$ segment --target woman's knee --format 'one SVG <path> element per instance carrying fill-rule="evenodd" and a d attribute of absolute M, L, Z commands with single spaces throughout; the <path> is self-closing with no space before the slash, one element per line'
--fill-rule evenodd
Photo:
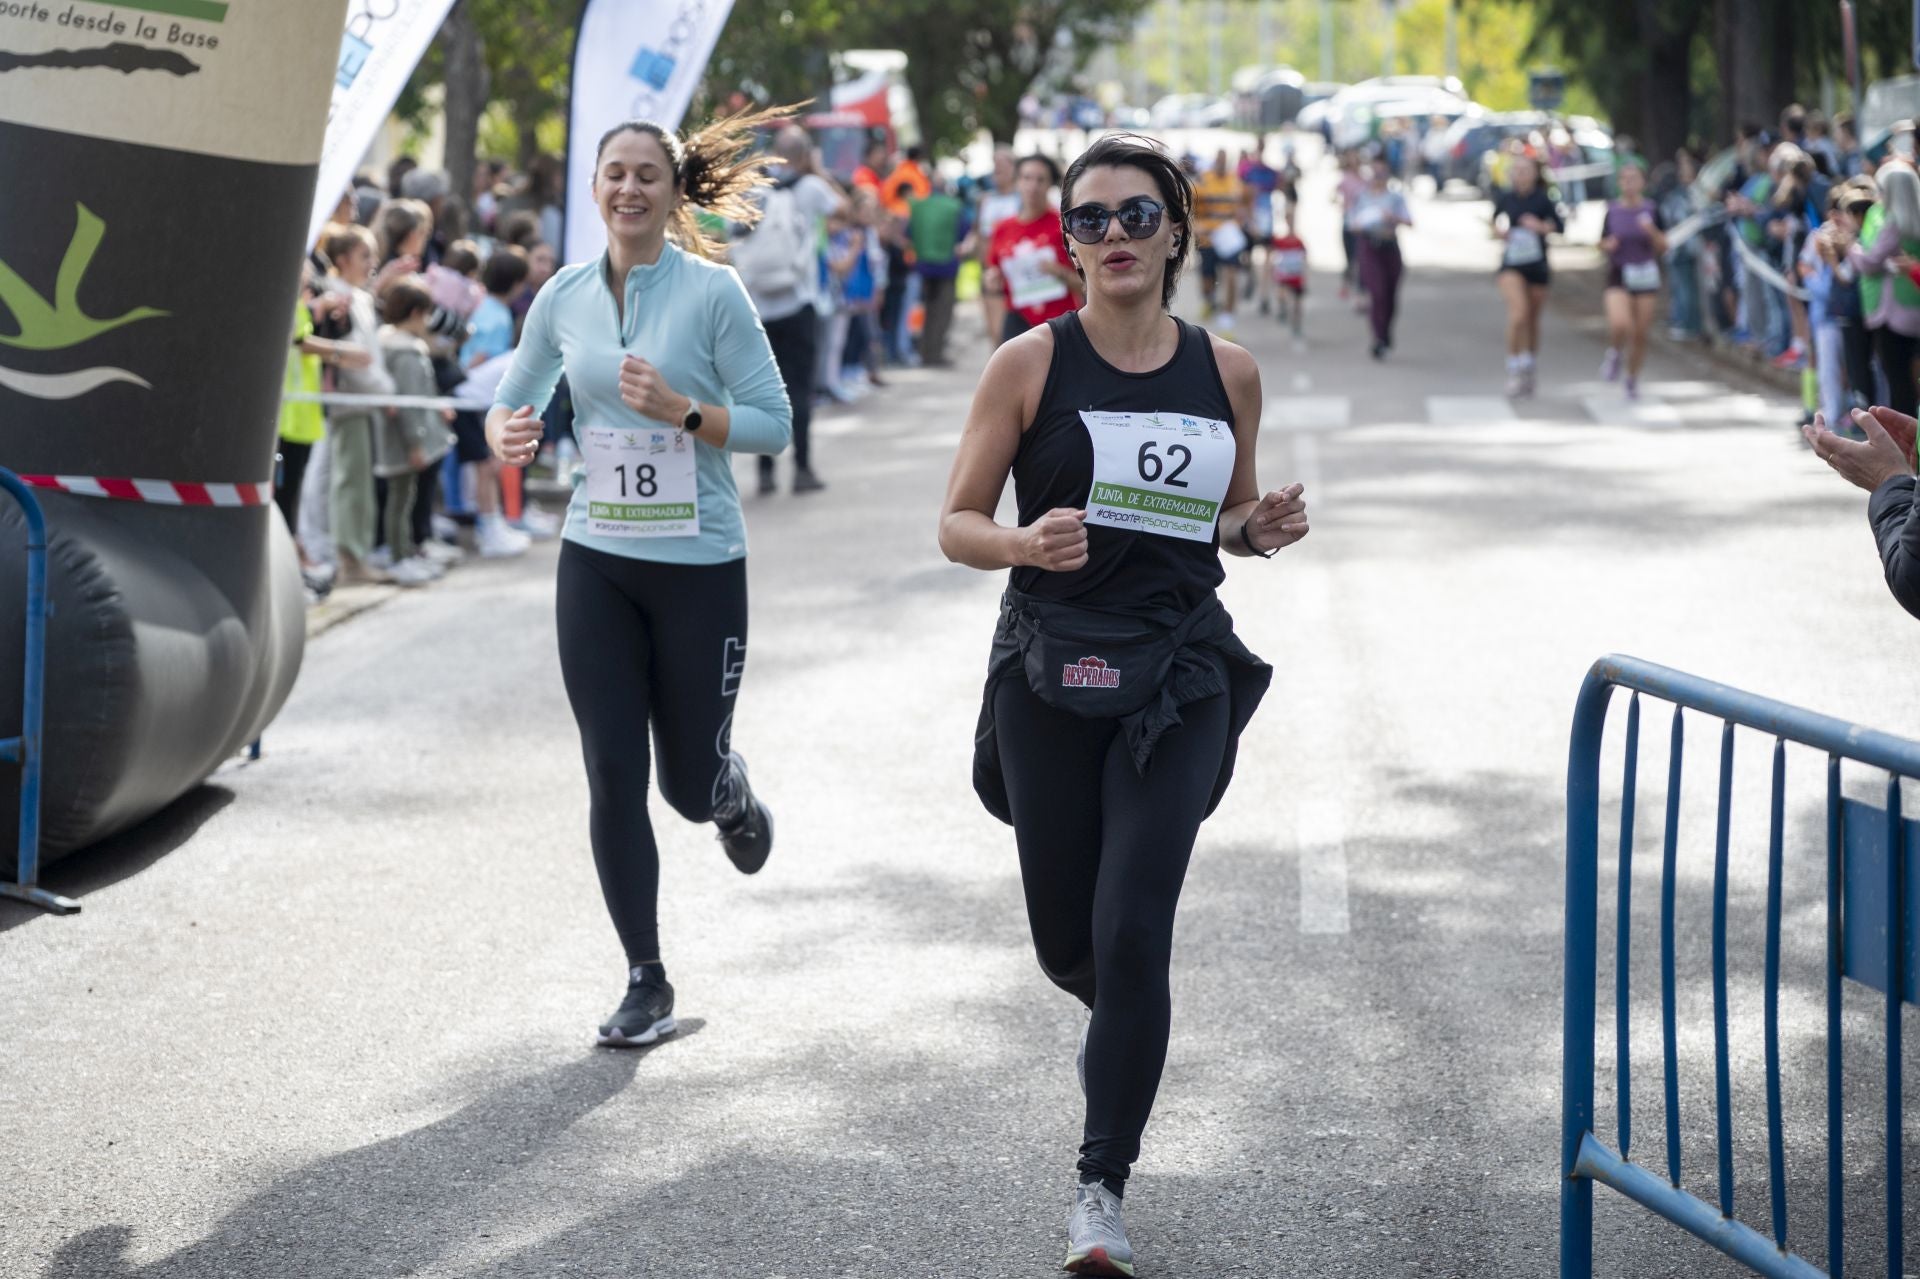
<path fill-rule="evenodd" d="M 1043 974 L 1056 986 L 1091 1006 L 1094 996 L 1095 961 L 1093 948 L 1087 939 L 1035 938 L 1036 957 Z"/>
<path fill-rule="evenodd" d="M 1131 986 L 1144 982 L 1165 982 L 1171 963 L 1172 921 L 1156 909 L 1114 911 L 1096 921 L 1094 948 L 1100 973 L 1109 981 L 1119 980 Z"/>
<path fill-rule="evenodd" d="M 700 823 L 711 821 L 719 799 L 718 790 L 725 780 L 725 769 L 703 779 L 684 770 L 662 765 L 659 781 L 660 795 L 676 813 L 689 822 Z"/>

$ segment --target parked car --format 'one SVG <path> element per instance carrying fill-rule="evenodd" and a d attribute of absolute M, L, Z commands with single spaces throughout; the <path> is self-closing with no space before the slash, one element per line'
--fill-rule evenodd
<path fill-rule="evenodd" d="M 1351 85 L 1328 99 L 1324 109 L 1322 131 L 1334 148 L 1343 149 L 1361 145 L 1375 135 L 1377 120 L 1384 117 L 1458 116 L 1470 105 L 1456 78 L 1424 76 L 1381 77 Z"/>
<path fill-rule="evenodd" d="M 1304 104 L 1304 76 L 1289 68 L 1280 68 L 1268 73 L 1255 84 L 1251 93 L 1251 111 L 1244 119 L 1245 127 L 1256 130 L 1275 129 L 1294 122 Z"/>
<path fill-rule="evenodd" d="M 1192 94 L 1170 94 L 1159 99 L 1150 110 L 1151 127 L 1162 129 L 1189 127 L 1189 118 L 1199 105 L 1206 101 L 1204 95 Z"/>
<path fill-rule="evenodd" d="M 1435 177 L 1443 188 L 1448 181 L 1459 181 L 1475 186 L 1484 194 L 1489 191 L 1483 161 L 1509 138 L 1523 135 L 1550 126 L 1550 118 L 1540 112 L 1506 112 L 1461 117 L 1448 131 L 1442 170 Z"/>
<path fill-rule="evenodd" d="M 1149 109 L 1133 106 L 1119 106 L 1110 113 L 1109 121 L 1111 126 L 1118 129 L 1135 130 L 1149 129 L 1153 127 L 1152 115 Z"/>
<path fill-rule="evenodd" d="M 1232 103 L 1225 97 L 1216 98 L 1203 96 L 1200 102 L 1189 115 L 1187 127 L 1196 128 L 1222 128 L 1230 126 L 1233 121 Z"/>

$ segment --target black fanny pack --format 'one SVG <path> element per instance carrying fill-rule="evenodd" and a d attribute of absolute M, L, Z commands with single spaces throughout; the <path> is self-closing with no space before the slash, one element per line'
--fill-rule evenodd
<path fill-rule="evenodd" d="M 1087 718 L 1121 718 L 1144 708 L 1166 684 L 1177 654 L 1210 611 L 1196 609 L 1170 628 L 1144 619 L 1034 600 L 1009 591 L 1003 602 L 1000 632 L 995 641 L 1017 647 L 1029 688 L 1048 705 Z"/>

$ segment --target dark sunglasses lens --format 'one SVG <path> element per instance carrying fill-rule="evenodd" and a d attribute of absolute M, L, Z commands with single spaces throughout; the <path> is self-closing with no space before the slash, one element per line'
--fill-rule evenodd
<path fill-rule="evenodd" d="M 1079 208 L 1069 211 L 1066 217 L 1067 230 L 1072 237 L 1082 243 L 1096 243 L 1104 237 L 1108 219 L 1108 213 L 1102 209 Z"/>
<path fill-rule="evenodd" d="M 1160 227 L 1161 211 L 1158 205 L 1147 201 L 1129 202 L 1117 213 L 1123 229 L 1130 238 L 1141 239 L 1152 237 Z"/>

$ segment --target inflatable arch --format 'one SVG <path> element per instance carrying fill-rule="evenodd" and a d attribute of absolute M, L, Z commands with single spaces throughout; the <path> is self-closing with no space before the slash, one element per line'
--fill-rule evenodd
<path fill-rule="evenodd" d="M 277 417 L 295 296 L 346 1 L 268 3 L 264 0 L 45 0 L 0 8 L 0 433 L 0 463 L 34 484 L 50 529 L 42 845 L 48 859 L 126 828 L 172 802 L 263 731 L 287 698 L 303 655 L 304 605 L 292 542 L 271 500 Z M 0 737 L 20 724 L 26 529 L 18 508 L 0 497 Z M 16 827 L 18 798 L 10 773 L 0 779 L 0 831 Z M 0 840 L 0 876 L 13 856 Z"/>

